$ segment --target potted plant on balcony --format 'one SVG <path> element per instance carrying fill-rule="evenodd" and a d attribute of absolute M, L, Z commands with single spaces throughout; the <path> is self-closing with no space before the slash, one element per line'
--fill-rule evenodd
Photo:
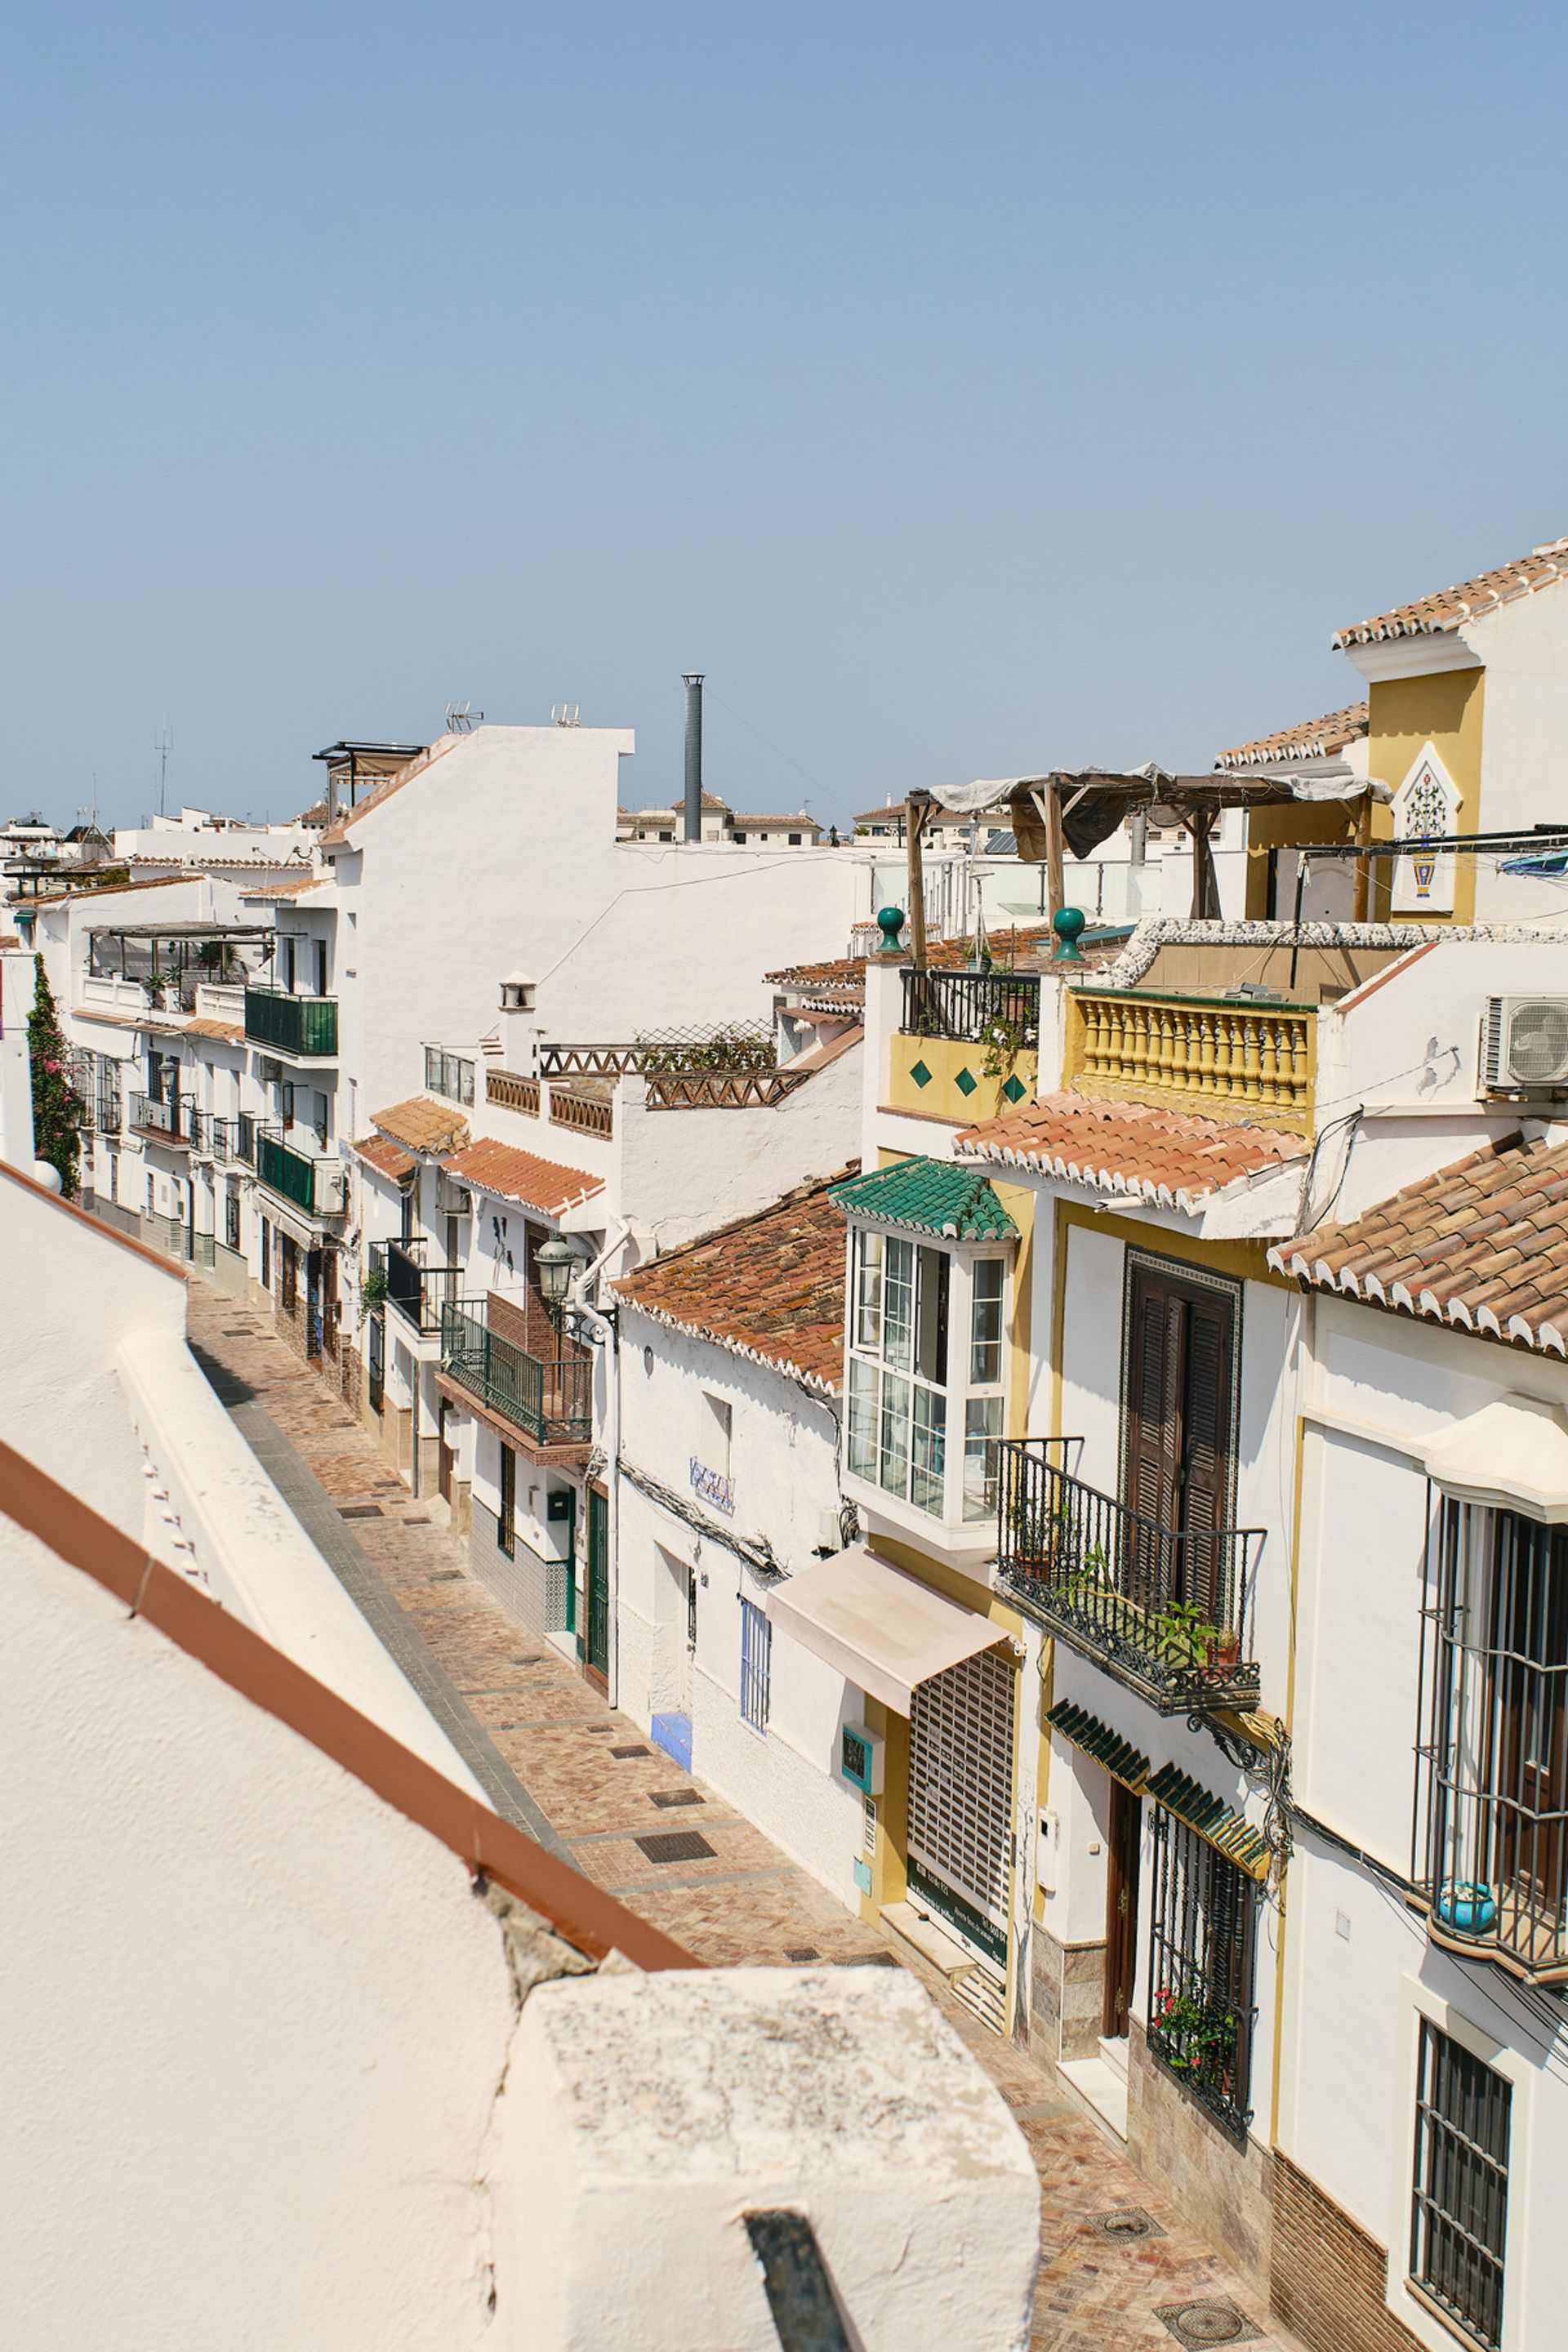
<path fill-rule="evenodd" d="M 171 983 L 172 976 L 154 967 L 142 979 L 141 984 L 147 997 L 150 1011 L 163 1008 L 163 992 Z"/>
<path fill-rule="evenodd" d="M 1222 1673 L 1233 1673 L 1239 1662 L 1240 1637 L 1237 1630 L 1223 1628 L 1210 1628 L 1207 1644 L 1206 1663 L 1212 1668 Z"/>
<path fill-rule="evenodd" d="M 386 1273 L 382 1265 L 371 1265 L 362 1276 L 359 1296 L 359 1318 L 362 1325 L 372 1313 L 382 1311 L 384 1307 L 388 1293 Z"/>
<path fill-rule="evenodd" d="M 1161 1655 L 1167 1663 L 1184 1667 L 1194 1667 L 1209 1663 L 1211 1645 L 1219 1641 L 1218 1630 L 1207 1622 L 1196 1606 L 1180 1601 L 1168 1602 L 1157 1619 L 1155 1630 Z"/>

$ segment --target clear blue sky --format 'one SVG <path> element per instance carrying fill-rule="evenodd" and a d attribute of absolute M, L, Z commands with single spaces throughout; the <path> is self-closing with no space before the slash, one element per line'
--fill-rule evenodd
<path fill-rule="evenodd" d="M 963 5 L 879 0 L 633 0 L 89 5 L 23 3 L 0 38 L 4 223 L 3 814 L 36 804 L 68 822 L 92 791 L 120 822 L 156 803 L 155 737 L 172 726 L 171 796 L 282 816 L 314 793 L 310 751 L 343 734 L 427 740 L 453 698 L 506 721 L 542 721 L 554 700 L 638 732 L 629 789 L 649 802 L 677 784 L 683 666 L 709 671 L 709 782 L 740 803 L 840 816 L 894 790 L 1079 760 L 1207 765 L 1219 747 L 1352 698 L 1331 628 L 1568 531 L 1561 128 L 1568 17 L 1548 7 Z"/>

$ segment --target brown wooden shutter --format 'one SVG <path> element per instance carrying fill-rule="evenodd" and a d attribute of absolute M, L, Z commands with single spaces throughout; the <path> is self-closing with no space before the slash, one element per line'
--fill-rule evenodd
<path fill-rule="evenodd" d="M 1180 1483 L 1177 1523 L 1184 1537 L 1180 1565 L 1183 1597 L 1212 1620 L 1232 1615 L 1234 1597 L 1223 1590 L 1227 1576 L 1219 1544 L 1203 1539 L 1226 1524 L 1231 1453 L 1234 1307 L 1229 1297 L 1221 1293 L 1194 1292 L 1185 1299 L 1186 1339 L 1181 1406 Z"/>
<path fill-rule="evenodd" d="M 1127 1422 L 1126 1501 L 1134 1511 L 1163 1527 L 1173 1524 L 1179 1465 L 1183 1301 L 1163 1279 L 1138 1268 L 1133 1276 Z"/>

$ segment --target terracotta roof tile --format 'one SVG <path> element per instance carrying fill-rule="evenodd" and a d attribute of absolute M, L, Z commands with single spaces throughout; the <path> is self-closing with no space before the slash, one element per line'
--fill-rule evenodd
<path fill-rule="evenodd" d="M 495 1195 L 530 1206 L 552 1218 L 605 1189 L 601 1178 L 489 1138 L 480 1138 L 446 1159 L 442 1166 L 453 1177 Z"/>
<path fill-rule="evenodd" d="M 847 1003 L 859 1003 L 863 998 L 867 963 L 881 958 L 850 957 L 784 968 L 763 975 L 768 983 L 805 992 L 841 998 Z M 1055 939 L 1048 923 L 990 932 L 989 945 L 999 968 L 1019 958 L 1028 969 L 1036 969 L 1043 957 L 1054 952 Z M 932 969 L 961 969 L 969 962 L 973 943 L 967 939 L 933 941 L 928 947 L 927 963 Z M 1085 961 L 1097 961 L 1092 941 L 1084 949 Z M 1126 940 L 1119 935 L 1110 952 L 1119 954 Z"/>
<path fill-rule="evenodd" d="M 619 1297 L 655 1319 L 750 1359 L 773 1364 L 818 1391 L 836 1393 L 841 1384 L 845 1286 L 845 1224 L 829 1197 L 830 1185 L 856 1172 L 847 1169 L 835 1178 L 800 1187 L 761 1213 L 721 1229 L 613 1284 Z"/>
<path fill-rule="evenodd" d="M 1246 743 L 1221 753 L 1215 762 L 1216 769 L 1230 770 L 1288 760 L 1330 759 L 1355 741 L 1365 739 L 1370 730 L 1370 702 L 1364 699 L 1319 718 Z"/>
<path fill-rule="evenodd" d="M 1335 650 L 1353 644 L 1456 630 L 1465 622 L 1568 576 L 1568 539 L 1561 539 L 1539 546 L 1527 557 L 1337 631 L 1331 643 Z"/>
<path fill-rule="evenodd" d="M 243 1025 L 204 1016 L 197 1016 L 189 1020 L 184 1026 L 183 1034 L 231 1043 L 244 1042 L 246 1034 Z"/>
<path fill-rule="evenodd" d="M 373 1136 L 353 1142 L 351 1149 L 359 1159 L 379 1172 L 395 1181 L 401 1181 L 412 1173 L 418 1164 L 415 1158 L 385 1137 Z"/>
<path fill-rule="evenodd" d="M 1044 1172 L 1155 1203 L 1192 1210 L 1214 1193 L 1247 1176 L 1284 1166 L 1305 1156 L 1309 1147 L 1302 1136 L 1262 1126 L 1215 1120 L 1173 1110 L 1062 1092 L 1038 1098 L 956 1136 L 955 1149 L 992 1160 Z"/>
<path fill-rule="evenodd" d="M 1568 1143 L 1514 1138 L 1491 1144 L 1407 1188 L 1348 1223 L 1332 1223 L 1269 1250 L 1270 1264 L 1307 1283 L 1568 1356 Z"/>
<path fill-rule="evenodd" d="M 463 738 L 447 734 L 441 737 L 378 785 L 318 836 L 322 848 L 341 845 L 347 838 L 349 830 L 425 770 Z"/>
<path fill-rule="evenodd" d="M 459 1107 L 425 1096 L 418 1096 L 372 1115 L 373 1126 L 396 1143 L 416 1152 L 448 1152 L 462 1149 L 468 1141 L 468 1125 Z"/>

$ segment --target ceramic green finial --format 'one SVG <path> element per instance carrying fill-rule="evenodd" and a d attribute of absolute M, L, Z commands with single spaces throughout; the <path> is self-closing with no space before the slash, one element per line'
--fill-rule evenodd
<path fill-rule="evenodd" d="M 1058 938 L 1053 961 L 1077 962 L 1084 961 L 1079 944 L 1079 939 L 1085 927 L 1086 918 L 1082 910 L 1073 906 L 1064 906 L 1057 910 L 1052 919 L 1052 927 Z"/>
<path fill-rule="evenodd" d="M 877 913 L 876 919 L 882 935 L 881 943 L 878 952 L 886 955 L 896 955 L 900 952 L 900 936 L 904 921 L 903 911 L 895 907 L 886 907 Z"/>

